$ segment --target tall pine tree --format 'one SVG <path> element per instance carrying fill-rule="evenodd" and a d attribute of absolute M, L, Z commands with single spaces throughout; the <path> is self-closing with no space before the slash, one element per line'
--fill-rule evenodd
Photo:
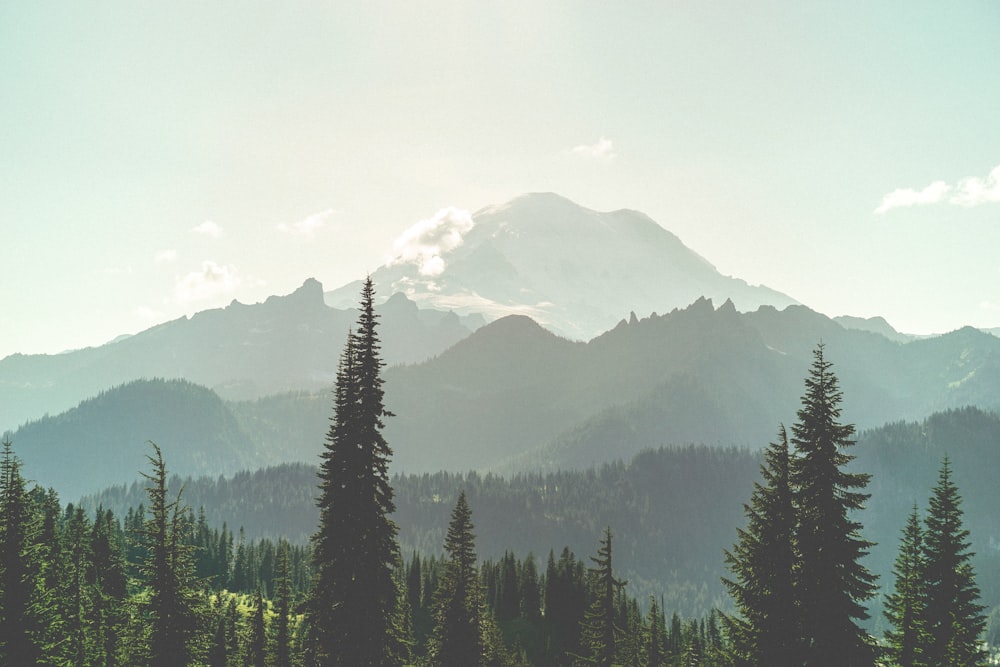
<path fill-rule="evenodd" d="M 34 506 L 21 473 L 20 460 L 15 456 L 10 438 L 5 435 L 0 463 L 0 665 L 35 665 L 42 661 L 45 643 L 40 634 L 46 623 L 56 621 L 37 604 L 40 584 L 40 568 L 37 557 L 38 548 L 37 543 L 38 523 Z"/>
<path fill-rule="evenodd" d="M 939 479 L 930 499 L 923 546 L 924 560 L 923 568 L 926 603 L 923 621 L 927 636 L 924 651 L 924 662 L 930 667 L 969 667 L 982 664 L 985 657 L 980 642 L 985 625 L 984 607 L 979 604 L 979 592 L 970 560 L 973 555 L 969 550 L 969 531 L 963 528 L 961 502 L 957 487 L 951 478 L 950 460 L 945 457 L 940 470 Z"/>
<path fill-rule="evenodd" d="M 738 530 L 738 538 L 731 551 L 725 551 L 725 561 L 734 578 L 723 580 L 741 617 L 725 615 L 724 622 L 732 643 L 732 650 L 739 665 L 793 665 L 800 659 L 797 626 L 798 615 L 794 585 L 796 558 L 794 539 L 796 524 L 790 481 L 790 458 L 787 434 L 782 425 L 777 441 L 767 448 L 761 470 L 763 484 L 755 483 L 750 503 L 744 506 L 747 528 Z"/>
<path fill-rule="evenodd" d="M 429 641 L 428 654 L 430 664 L 436 667 L 476 667 L 481 664 L 484 651 L 482 631 L 483 599 L 477 572 L 473 527 L 470 508 L 463 490 L 453 510 L 444 545 L 447 557 L 434 599 L 434 628 Z"/>
<path fill-rule="evenodd" d="M 148 600 L 145 605 L 149 621 L 149 648 L 148 663 L 150 667 L 182 667 L 194 661 L 193 637 L 199 625 L 199 602 L 194 580 L 193 549 L 187 538 L 186 506 L 182 504 L 180 492 L 173 501 L 168 501 L 167 471 L 160 448 L 154 443 L 150 443 L 155 454 L 146 456 L 152 467 L 152 473 L 140 473 L 149 483 L 146 489 L 150 504 L 142 535 L 147 557 L 142 566 L 142 573 L 149 590 Z"/>
<path fill-rule="evenodd" d="M 922 667 L 926 665 L 923 652 L 926 635 L 924 629 L 924 616 L 926 605 L 926 588 L 924 582 L 925 566 L 923 548 L 923 533 L 915 504 L 903 530 L 898 553 L 893 570 L 895 581 L 893 592 L 886 596 L 884 614 L 891 627 L 885 632 L 886 654 L 897 667 Z"/>
<path fill-rule="evenodd" d="M 390 415 L 383 405 L 382 366 L 372 283 L 370 277 L 364 283 L 356 332 L 350 333 L 339 364 L 334 395 L 334 415 L 328 432 L 320 469 L 319 528 L 313 539 L 313 562 L 316 573 L 309 603 L 311 661 L 318 665 L 341 667 L 385 667 L 399 664 L 396 621 L 397 587 L 392 573 L 398 561 L 397 528 L 389 516 L 395 509 L 387 469 L 392 452 L 382 435 L 383 418 Z"/>
<path fill-rule="evenodd" d="M 589 655 L 579 657 L 584 663 L 598 667 L 611 667 L 616 657 L 617 644 L 623 633 L 623 629 L 616 624 L 616 599 L 625 582 L 614 577 L 612 554 L 613 556 L 611 527 L 607 527 L 600 543 L 597 557 L 590 557 L 596 566 L 588 570 L 592 577 L 594 588 L 594 597 L 581 623 L 582 644 Z"/>
<path fill-rule="evenodd" d="M 875 578 L 860 561 L 874 544 L 860 537 L 861 525 L 850 515 L 862 509 L 869 496 L 861 492 L 870 479 L 868 474 L 847 472 L 844 467 L 855 458 L 843 450 L 853 445 L 854 425 L 840 422 L 842 393 L 831 363 L 824 358 L 824 347 L 821 343 L 814 352 L 814 358 L 791 439 L 797 454 L 791 463 L 791 479 L 798 522 L 796 541 L 799 557 L 796 584 L 804 663 L 810 667 L 853 667 L 874 665 L 874 649 L 867 633 L 855 622 L 869 617 L 863 602 L 875 594 Z"/>

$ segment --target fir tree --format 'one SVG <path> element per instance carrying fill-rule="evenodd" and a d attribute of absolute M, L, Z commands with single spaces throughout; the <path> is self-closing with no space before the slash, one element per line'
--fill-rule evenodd
<path fill-rule="evenodd" d="M 434 599 L 434 628 L 429 642 L 428 653 L 430 664 L 436 667 L 476 667 L 481 664 L 484 651 L 482 632 L 482 595 L 477 574 L 473 527 L 470 509 L 463 490 L 453 510 L 444 545 L 447 557 Z"/>
<path fill-rule="evenodd" d="M 34 665 L 41 662 L 43 653 L 37 632 L 47 619 L 38 617 L 37 608 L 31 603 L 37 596 L 36 589 L 39 574 L 34 552 L 38 527 L 35 513 L 20 470 L 20 460 L 14 455 L 10 438 L 5 436 L 3 443 L 3 456 L 0 462 L 0 665 Z"/>
<path fill-rule="evenodd" d="M 600 543 L 597 557 L 590 557 L 596 567 L 589 569 L 594 585 L 594 598 L 581 623 L 582 645 L 589 655 L 579 657 L 588 664 L 598 667 L 611 667 L 615 659 L 617 642 L 624 632 L 616 623 L 615 603 L 619 590 L 625 586 L 625 582 L 614 577 L 612 557 L 612 534 L 608 526 Z"/>
<path fill-rule="evenodd" d="M 183 667 L 193 660 L 192 638 L 198 627 L 198 603 L 193 577 L 192 548 L 185 538 L 185 509 L 179 493 L 172 502 L 167 499 L 167 471 L 159 446 L 150 442 L 155 454 L 146 456 L 152 467 L 152 473 L 140 473 L 149 483 L 146 489 L 150 504 L 142 535 L 147 557 L 141 568 L 149 591 L 149 597 L 146 607 L 149 619 L 149 667 Z"/>
<path fill-rule="evenodd" d="M 316 575 L 309 605 L 309 627 L 314 636 L 311 642 L 317 664 L 350 667 L 381 667 L 399 664 L 396 621 L 397 587 L 393 571 L 399 559 L 395 525 L 389 516 L 395 509 L 387 472 L 391 451 L 382 434 L 383 418 L 391 414 L 384 408 L 379 337 L 377 333 L 378 316 L 374 312 L 374 291 L 370 277 L 363 286 L 357 332 L 351 333 L 340 360 L 334 394 L 334 412 L 320 466 L 320 526 L 313 538 L 313 559 Z"/>
<path fill-rule="evenodd" d="M 924 659 L 929 667 L 969 667 L 982 664 L 985 657 L 980 645 L 981 637 L 985 624 L 984 607 L 979 604 L 979 591 L 970 559 L 974 554 L 969 551 L 969 533 L 962 525 L 961 497 L 951 477 L 950 461 L 946 456 L 940 470 L 939 479 L 930 499 L 923 545 L 924 561 L 923 571 L 926 590 L 926 603 L 923 621 L 926 632 Z"/>
<path fill-rule="evenodd" d="M 254 593 L 253 609 L 250 614 L 245 646 L 243 663 L 245 667 L 264 667 L 265 663 L 266 633 L 266 627 L 264 613 L 264 602 L 260 587 Z"/>
<path fill-rule="evenodd" d="M 279 547 L 277 566 L 277 577 L 275 586 L 274 611 L 275 615 L 274 624 L 274 647 L 273 651 L 275 667 L 290 667 L 292 662 L 291 608 L 292 600 L 291 581 L 289 567 L 289 546 L 287 542 L 282 542 Z"/>
<path fill-rule="evenodd" d="M 725 551 L 725 562 L 733 577 L 723 579 L 741 617 L 725 616 L 724 622 L 733 645 L 734 654 L 740 664 L 755 665 L 793 665 L 799 657 L 796 594 L 793 584 L 796 559 L 794 540 L 796 521 L 790 482 L 790 456 L 786 431 L 782 425 L 777 441 L 767 448 L 761 470 L 763 484 L 755 483 L 750 503 L 744 506 L 747 523 L 746 529 L 737 529 L 738 539 L 731 551 Z"/>
<path fill-rule="evenodd" d="M 885 632 L 886 654 L 898 667 L 924 667 L 923 646 L 926 640 L 924 628 L 924 616 L 926 604 L 926 590 L 924 579 L 923 531 L 920 524 L 916 504 L 903 529 L 898 554 L 894 564 L 895 583 L 893 593 L 886 596 L 884 615 L 892 627 Z"/>
<path fill-rule="evenodd" d="M 791 441 L 797 453 L 791 464 L 791 478 L 797 517 L 796 545 L 799 556 L 796 584 L 804 663 L 812 667 L 868 666 L 874 664 L 874 650 L 868 635 L 855 621 L 869 618 L 863 602 L 875 594 L 875 577 L 860 562 L 873 545 L 860 536 L 861 524 L 851 518 L 851 513 L 861 510 L 869 496 L 860 492 L 869 482 L 869 474 L 845 472 L 844 468 L 854 457 L 842 451 L 853 444 L 854 425 L 840 423 L 842 392 L 821 344 L 816 349 L 797 421 L 793 426 Z"/>
<path fill-rule="evenodd" d="M 666 645 L 666 636 L 665 617 L 661 611 L 655 597 L 651 596 L 648 617 L 648 626 L 645 649 L 646 657 L 645 667 L 663 667 L 667 666 Z"/>

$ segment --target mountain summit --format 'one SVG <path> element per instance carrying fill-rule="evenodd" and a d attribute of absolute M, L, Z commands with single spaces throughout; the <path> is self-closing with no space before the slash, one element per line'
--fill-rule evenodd
<path fill-rule="evenodd" d="M 472 215 L 453 207 L 411 227 L 396 241 L 395 256 L 372 275 L 385 296 L 399 291 L 423 306 L 465 313 L 481 313 L 491 320 L 510 314 L 528 315 L 556 333 L 575 339 L 591 339 L 634 311 L 643 315 L 684 307 L 703 296 L 720 303 L 730 299 L 740 311 L 751 311 L 766 303 L 780 308 L 797 302 L 785 294 L 720 274 L 711 264 L 646 215 L 634 210 L 595 212 L 551 192 L 522 195 L 505 204 L 485 208 Z M 356 285 L 352 284 L 326 294 L 328 304 L 339 308 L 356 296 Z"/>

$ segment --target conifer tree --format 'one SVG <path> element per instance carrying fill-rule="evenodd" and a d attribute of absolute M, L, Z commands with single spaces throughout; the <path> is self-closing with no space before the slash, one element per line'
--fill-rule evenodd
<path fill-rule="evenodd" d="M 473 527 L 470 508 L 463 490 L 453 510 L 444 545 L 447 557 L 434 599 L 434 628 L 429 641 L 428 654 L 430 664 L 436 667 L 450 667 L 460 665 L 470 667 L 481 665 L 484 650 L 482 632 L 483 601 L 477 571 Z"/>
<path fill-rule="evenodd" d="M 38 609 L 31 603 L 37 598 L 38 570 L 34 549 L 38 527 L 33 506 L 20 470 L 20 460 L 14 455 L 11 440 L 5 436 L 2 446 L 3 452 L 0 462 L 0 665 L 35 665 L 41 661 L 43 653 L 37 632 L 47 619 L 38 617 Z"/>
<path fill-rule="evenodd" d="M 266 627 L 264 613 L 264 602 L 260 588 L 257 588 L 254 595 L 253 608 L 250 615 L 247 631 L 243 663 L 245 667 L 264 667 L 265 663 L 266 633 Z"/>
<path fill-rule="evenodd" d="M 291 609 L 292 602 L 291 581 L 289 567 L 289 546 L 287 542 L 282 542 L 279 547 L 277 566 L 277 576 L 275 586 L 274 609 L 275 616 L 274 623 L 274 667 L 290 667 L 292 662 Z"/>
<path fill-rule="evenodd" d="M 600 543 L 597 557 L 590 557 L 596 567 L 589 569 L 594 585 L 594 598 L 581 623 L 582 643 L 589 656 L 577 656 L 588 664 L 598 667 L 611 667 L 616 657 L 616 646 L 624 630 L 616 624 L 616 615 L 615 602 L 619 591 L 627 583 L 614 577 L 612 557 L 612 534 L 608 526 Z"/>
<path fill-rule="evenodd" d="M 768 446 L 760 469 L 763 483 L 755 483 L 750 502 L 743 507 L 748 522 L 745 529 L 737 529 L 738 538 L 731 551 L 725 551 L 725 562 L 733 577 L 723 579 L 741 617 L 725 616 L 724 622 L 732 643 L 732 650 L 740 665 L 793 665 L 799 657 L 796 595 L 793 584 L 796 561 L 794 538 L 796 523 L 790 480 L 790 458 L 787 434 L 782 425 L 777 441 Z"/>
<path fill-rule="evenodd" d="M 396 537 L 397 527 L 388 516 L 394 511 L 393 492 L 387 476 L 391 451 L 382 434 L 384 417 L 392 415 L 384 408 L 381 372 L 382 366 L 372 283 L 369 277 L 363 286 L 357 331 L 350 334 L 339 364 L 334 394 L 334 415 L 328 432 L 320 469 L 320 525 L 313 539 L 313 562 L 316 574 L 309 602 L 309 627 L 314 636 L 310 640 L 316 664 L 350 667 L 383 667 L 399 664 L 396 621 L 397 587 L 393 572 L 399 559 Z"/>
<path fill-rule="evenodd" d="M 926 638 L 924 627 L 924 616 L 926 604 L 926 588 L 924 582 L 923 530 L 920 524 L 916 504 L 903 529 L 898 554 L 894 564 L 895 583 L 893 592 L 886 596 L 884 614 L 891 627 L 885 632 L 886 654 L 898 667 L 925 667 L 923 649 Z"/>
<path fill-rule="evenodd" d="M 923 545 L 924 559 L 923 567 L 926 602 L 923 621 L 926 632 L 926 642 L 923 659 L 929 667 L 969 667 L 982 664 L 985 657 L 980 645 L 981 636 L 985 626 L 984 607 L 979 604 L 979 590 L 970 560 L 973 555 L 969 550 L 969 531 L 963 528 L 961 502 L 957 487 L 951 478 L 950 460 L 945 456 L 940 470 L 938 483 L 934 488 L 930 499 Z"/>
<path fill-rule="evenodd" d="M 124 608 L 127 595 L 127 587 L 121 529 L 110 510 L 98 507 L 91 534 L 91 550 L 92 558 L 87 575 L 88 583 L 94 587 L 94 602 L 88 620 L 94 629 L 97 643 L 95 663 L 104 667 L 116 667 L 118 663 L 119 640 L 125 620 Z"/>
<path fill-rule="evenodd" d="M 666 645 L 666 636 L 665 617 L 661 611 L 655 597 L 651 596 L 648 617 L 648 626 L 645 650 L 646 658 L 645 667 L 663 667 L 667 666 Z"/>
<path fill-rule="evenodd" d="M 863 602 L 875 594 L 875 578 L 860 561 L 874 544 L 860 537 L 861 524 L 851 517 L 851 513 L 861 510 L 869 496 L 861 492 L 870 479 L 868 474 L 847 472 L 844 468 L 854 457 L 842 451 L 853 444 L 854 425 L 840 423 L 842 393 L 831 363 L 824 358 L 824 348 L 821 343 L 814 352 L 814 358 L 791 439 L 797 454 L 791 461 L 791 479 L 797 518 L 796 545 L 799 556 L 796 584 L 804 663 L 812 667 L 866 666 L 874 664 L 874 650 L 868 635 L 855 621 L 869 618 Z"/>
<path fill-rule="evenodd" d="M 159 446 L 150 442 L 155 454 L 146 456 L 152 467 L 152 473 L 140 473 L 149 483 L 146 489 L 150 504 L 142 535 L 147 557 L 142 567 L 145 583 L 149 589 L 149 598 L 146 607 L 149 619 L 149 667 L 183 667 L 194 660 L 192 640 L 198 625 L 198 602 L 193 577 L 192 547 L 184 537 L 186 507 L 182 504 L 180 492 L 173 501 L 168 501 L 167 470 Z"/>

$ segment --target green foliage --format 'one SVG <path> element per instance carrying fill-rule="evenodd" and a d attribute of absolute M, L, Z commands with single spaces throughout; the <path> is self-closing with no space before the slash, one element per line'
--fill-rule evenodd
<path fill-rule="evenodd" d="M 922 667 L 926 665 L 924 649 L 927 639 L 925 626 L 927 598 L 926 584 L 924 580 L 926 565 L 923 547 L 924 534 L 920 524 L 916 504 L 903 529 L 898 553 L 893 571 L 895 578 L 894 591 L 886 597 L 884 615 L 892 627 L 885 632 L 887 657 L 900 667 Z"/>
<path fill-rule="evenodd" d="M 389 516 L 394 510 L 393 491 L 388 478 L 388 465 L 392 452 L 381 433 L 387 412 L 383 404 L 382 367 L 372 284 L 369 278 L 363 287 L 357 332 L 350 334 L 340 361 L 334 395 L 334 414 L 327 436 L 320 469 L 319 526 L 313 538 L 313 561 L 316 573 L 309 604 L 309 629 L 315 636 L 313 661 L 324 664 L 370 667 L 398 664 L 399 640 L 395 623 L 397 590 L 393 574 L 399 555 L 395 524 Z"/>
<path fill-rule="evenodd" d="M 844 470 L 854 458 L 843 450 L 853 445 L 854 425 L 840 423 L 842 393 L 831 363 L 824 358 L 824 346 L 816 348 L 791 440 L 796 454 L 791 463 L 791 481 L 797 519 L 795 540 L 798 553 L 798 564 L 795 582 L 805 663 L 811 666 L 870 665 L 874 662 L 873 648 L 866 632 L 855 622 L 869 617 L 862 602 L 875 595 L 875 578 L 860 561 L 874 544 L 860 537 L 861 525 L 852 514 L 862 509 L 869 496 L 858 491 L 867 485 L 870 475 Z"/>
<path fill-rule="evenodd" d="M 747 523 L 746 529 L 738 529 L 738 540 L 730 550 L 725 551 L 725 562 L 734 578 L 723 580 L 736 606 L 739 616 L 725 616 L 724 622 L 733 644 L 733 652 L 741 664 L 770 665 L 794 665 L 800 657 L 797 600 L 794 584 L 797 555 L 795 541 L 796 519 L 790 480 L 790 459 L 787 435 L 782 425 L 778 439 L 765 451 L 765 463 L 760 467 L 763 484 L 755 483 L 750 503 L 744 506 Z"/>
<path fill-rule="evenodd" d="M 482 630 L 483 598 L 476 566 L 476 558 L 471 510 L 466 499 L 465 493 L 461 491 L 452 515 L 444 545 L 447 556 L 434 598 L 434 628 L 429 641 L 428 655 L 430 664 L 436 667 L 448 667 L 452 665 L 464 665 L 476 667 L 482 663 L 484 644 Z"/>
<path fill-rule="evenodd" d="M 970 561 L 972 555 L 969 551 L 969 531 L 962 526 L 961 495 L 952 479 L 949 460 L 946 456 L 941 466 L 938 483 L 933 489 L 925 525 L 922 568 L 926 598 L 922 621 L 927 636 L 922 658 L 932 667 L 970 667 L 982 664 L 985 657 L 980 644 L 985 624 L 984 608 L 979 602 L 980 593 Z"/>
<path fill-rule="evenodd" d="M 582 635 L 581 640 L 585 655 L 577 657 L 587 664 L 599 667 L 611 667 L 618 654 L 618 643 L 625 631 L 616 623 L 616 604 L 619 599 L 619 593 L 626 583 L 615 577 L 612 559 L 612 533 L 608 526 L 601 540 L 597 557 L 590 557 L 596 567 L 589 569 L 593 594 L 593 598 L 581 622 Z"/>

